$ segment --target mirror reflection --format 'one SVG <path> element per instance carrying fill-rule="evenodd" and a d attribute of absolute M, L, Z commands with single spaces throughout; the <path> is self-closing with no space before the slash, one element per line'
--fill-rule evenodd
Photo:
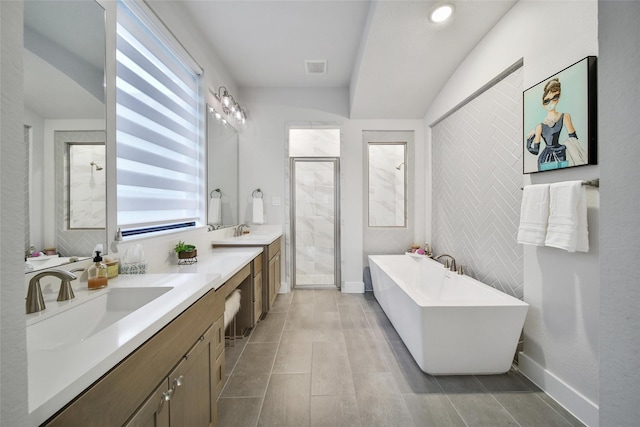
<path fill-rule="evenodd" d="M 72 164 L 70 146 L 86 146 L 100 147 L 103 152 L 106 139 L 104 74 L 105 62 L 105 10 L 95 1 L 55 1 L 24 1 L 24 139 L 27 150 L 25 191 L 28 195 L 24 215 L 26 219 L 24 250 L 28 261 L 24 270 L 47 268 L 69 261 L 70 257 L 87 258 L 97 243 L 107 247 L 104 214 L 106 202 L 101 195 L 105 192 L 104 169 L 98 172 L 87 162 L 84 174 Z M 99 163 L 104 168 L 105 157 L 96 154 Z M 72 202 L 75 214 L 70 216 Z M 93 216 L 103 215 L 99 221 Z M 89 167 L 94 169 L 92 176 Z"/>
<path fill-rule="evenodd" d="M 239 221 L 238 174 L 238 133 L 232 126 L 219 120 L 212 114 L 208 114 L 207 127 L 208 169 L 208 196 L 207 221 L 211 229 L 215 229 L 237 225 Z M 207 111 L 212 111 L 208 105 Z"/>
<path fill-rule="evenodd" d="M 368 143 L 368 223 L 370 227 L 406 227 L 406 143 Z"/>

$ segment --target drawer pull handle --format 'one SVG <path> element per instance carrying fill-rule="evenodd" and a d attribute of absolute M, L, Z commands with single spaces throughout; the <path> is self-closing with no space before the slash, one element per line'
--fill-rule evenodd
<path fill-rule="evenodd" d="M 158 412 L 161 412 L 165 402 L 169 402 L 171 399 L 174 391 L 173 389 L 169 389 L 161 394 L 161 397 L 158 409 Z"/>
<path fill-rule="evenodd" d="M 180 376 L 174 379 L 174 383 L 173 390 L 177 389 L 175 388 L 178 387 L 179 387 L 183 385 L 184 377 L 185 376 L 181 375 Z"/>

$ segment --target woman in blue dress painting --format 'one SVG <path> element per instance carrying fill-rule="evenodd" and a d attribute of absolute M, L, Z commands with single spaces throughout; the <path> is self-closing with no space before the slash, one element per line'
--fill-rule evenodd
<path fill-rule="evenodd" d="M 542 171 L 562 168 L 578 164 L 586 163 L 584 150 L 580 148 L 575 129 L 569 113 L 559 113 L 556 108 L 561 96 L 561 84 L 557 77 L 547 82 L 543 89 L 542 106 L 547 112 L 545 119 L 527 136 L 527 148 L 530 153 L 538 155 L 538 170 Z M 567 126 L 568 138 L 563 145 L 558 141 L 563 126 Z M 539 154 L 541 140 L 545 145 L 543 151 Z M 569 153 L 566 152 L 569 147 Z"/>

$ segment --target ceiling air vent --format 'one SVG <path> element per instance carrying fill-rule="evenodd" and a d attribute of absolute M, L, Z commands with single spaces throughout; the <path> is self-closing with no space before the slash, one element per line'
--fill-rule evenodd
<path fill-rule="evenodd" d="M 306 74 L 312 75 L 319 74 L 327 74 L 327 60 L 305 60 L 305 66 Z"/>

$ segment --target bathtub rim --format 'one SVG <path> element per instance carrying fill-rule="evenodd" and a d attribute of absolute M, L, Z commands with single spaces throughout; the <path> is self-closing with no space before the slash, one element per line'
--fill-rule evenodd
<path fill-rule="evenodd" d="M 458 275 L 456 272 L 446 271 L 444 276 L 450 279 L 467 281 L 469 285 L 481 285 L 483 292 L 491 293 L 497 300 L 476 299 L 472 298 L 450 299 L 439 299 L 430 297 L 421 293 L 416 295 L 417 292 L 401 278 L 384 268 L 384 264 L 377 263 L 375 259 L 392 258 L 401 259 L 405 257 L 410 260 L 417 263 L 421 262 L 432 263 L 431 266 L 435 268 L 444 268 L 440 263 L 426 256 L 422 257 L 411 256 L 407 254 L 389 254 L 385 255 L 368 255 L 370 268 L 373 263 L 392 279 L 392 281 L 406 293 L 421 307 L 471 307 L 475 306 L 490 307 L 521 306 L 529 307 L 528 303 L 487 284 L 467 275 Z"/>

